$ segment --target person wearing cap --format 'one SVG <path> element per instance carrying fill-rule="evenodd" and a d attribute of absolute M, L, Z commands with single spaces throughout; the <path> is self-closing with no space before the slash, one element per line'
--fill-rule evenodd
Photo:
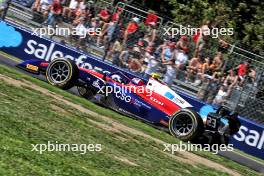
<path fill-rule="evenodd" d="M 99 14 L 96 16 L 100 17 L 101 20 L 105 22 L 109 22 L 110 16 L 111 16 L 109 10 L 108 12 L 108 7 L 105 7 L 105 8 L 101 10 Z"/>
<path fill-rule="evenodd" d="M 186 54 L 187 52 L 188 54 L 189 48 L 188 49 L 189 45 L 190 44 L 187 36 L 183 35 L 176 44 L 176 48 L 179 50 L 183 50 Z"/>
<path fill-rule="evenodd" d="M 136 17 L 132 18 L 131 22 L 128 23 L 130 24 L 128 24 L 124 34 L 124 42 L 126 42 L 128 38 L 128 36 L 134 33 L 138 30 L 140 21 L 140 19 Z"/>

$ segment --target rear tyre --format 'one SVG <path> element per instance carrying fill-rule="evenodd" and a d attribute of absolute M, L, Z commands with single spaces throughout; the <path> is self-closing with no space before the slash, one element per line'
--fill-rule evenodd
<path fill-rule="evenodd" d="M 177 138 L 183 141 L 193 141 L 197 138 L 203 134 L 204 128 L 203 122 L 200 116 L 194 111 L 190 109 L 181 109 L 173 115 L 169 121 L 169 129 L 171 134 Z"/>
<path fill-rule="evenodd" d="M 47 80 L 50 84 L 58 87 L 65 90 L 72 88 L 76 83 L 78 79 L 79 70 L 74 61 L 69 60 L 64 58 L 60 58 L 52 61 L 51 62 L 48 67 L 46 72 L 46 76 Z"/>

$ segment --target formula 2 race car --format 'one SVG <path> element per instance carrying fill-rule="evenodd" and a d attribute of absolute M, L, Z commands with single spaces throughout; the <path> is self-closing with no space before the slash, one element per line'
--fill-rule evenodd
<path fill-rule="evenodd" d="M 217 110 L 211 112 L 204 118 L 199 113 L 194 110 L 195 108 L 162 82 L 155 78 L 151 78 L 147 81 L 137 78 L 132 78 L 123 72 L 117 72 L 109 74 L 104 74 L 97 71 L 80 68 L 72 61 L 61 57 L 50 62 L 39 60 L 28 60 L 18 65 L 21 68 L 36 74 L 45 74 L 48 82 L 53 85 L 66 90 L 76 86 L 81 96 L 101 104 L 123 114 L 141 119 L 157 126 L 162 126 L 168 128 L 171 134 L 184 141 L 203 141 L 210 144 L 227 144 L 230 135 L 234 134 L 239 130 L 240 124 L 237 113 L 231 112 L 225 107 L 221 107 Z"/>

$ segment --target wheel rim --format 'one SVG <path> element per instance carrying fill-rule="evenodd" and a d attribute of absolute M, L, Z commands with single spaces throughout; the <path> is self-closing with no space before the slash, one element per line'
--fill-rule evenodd
<path fill-rule="evenodd" d="M 184 136 L 189 134 L 193 129 L 194 127 L 193 120 L 190 116 L 189 114 L 185 113 L 180 113 L 182 114 L 178 114 L 175 118 L 172 125 L 175 132 L 177 134 L 180 136 Z"/>
<path fill-rule="evenodd" d="M 68 65 L 69 64 L 67 64 L 63 62 L 57 62 L 52 65 L 52 66 L 49 70 L 49 76 L 53 83 L 54 82 L 55 84 L 59 84 L 65 82 L 68 78 L 70 73 L 70 69 Z"/>

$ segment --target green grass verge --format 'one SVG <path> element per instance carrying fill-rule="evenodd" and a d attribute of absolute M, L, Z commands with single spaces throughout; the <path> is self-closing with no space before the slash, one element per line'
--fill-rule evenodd
<path fill-rule="evenodd" d="M 227 175 L 226 173 L 203 166 L 193 166 L 189 164 L 183 163 L 161 152 L 164 148 L 163 145 L 157 143 L 152 140 L 128 133 L 122 133 L 113 131 L 109 131 L 95 126 L 89 119 L 108 125 L 107 123 L 83 113 L 48 96 L 28 87 L 18 87 L 7 84 L 0 79 L 0 175 L 97 175 L 181 175 Z M 26 80 L 62 96 L 74 103 L 79 104 L 98 113 L 111 118 L 127 126 L 144 132 L 149 135 L 167 142 L 168 143 L 179 143 L 179 141 L 168 134 L 162 131 L 155 129 L 144 123 L 137 121 L 96 105 L 86 100 L 59 89 L 48 84 L 0 65 L 0 73 L 19 80 Z M 61 143 L 78 144 L 102 144 L 102 152 L 89 152 L 83 155 L 78 152 L 44 152 L 42 155 L 35 151 L 31 151 L 32 147 L 31 144 L 46 144 L 48 141 Z M 208 152 L 197 152 L 197 154 L 210 159 L 230 168 L 235 170 L 243 175 L 258 175 L 258 173 L 227 159 L 212 154 Z M 59 107 L 60 112 L 51 106 Z"/>

